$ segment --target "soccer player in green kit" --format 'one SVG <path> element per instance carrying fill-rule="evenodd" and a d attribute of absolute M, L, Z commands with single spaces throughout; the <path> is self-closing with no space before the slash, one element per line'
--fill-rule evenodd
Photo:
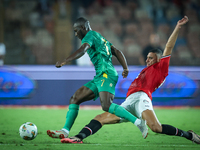
<path fill-rule="evenodd" d="M 71 61 L 79 58 L 87 52 L 94 66 L 96 71 L 96 75 L 93 80 L 90 81 L 77 90 L 70 100 L 69 109 L 66 116 L 66 122 L 64 126 L 61 130 L 47 130 L 47 134 L 51 137 L 56 138 L 64 138 L 68 137 L 71 128 L 78 114 L 79 108 L 79 104 L 100 97 L 101 106 L 104 111 L 114 114 L 119 117 L 126 119 L 133 123 L 139 128 L 142 133 L 145 139 L 148 133 L 148 129 L 145 121 L 137 118 L 130 113 L 122 107 L 116 104 L 112 103 L 115 93 L 115 87 L 118 80 L 118 74 L 113 66 L 112 61 L 112 55 L 116 57 L 122 66 L 123 68 L 122 76 L 125 78 L 128 76 L 128 68 L 126 60 L 122 52 L 114 47 L 113 45 L 97 32 L 92 30 L 90 26 L 89 21 L 81 17 L 76 20 L 74 24 L 74 30 L 75 34 L 82 42 L 81 47 L 62 62 L 57 62 L 56 65 L 57 68 L 61 67 L 67 63 Z M 96 125 L 96 120 L 92 120 L 89 125 Z M 94 129 L 93 134 L 96 133 Z"/>

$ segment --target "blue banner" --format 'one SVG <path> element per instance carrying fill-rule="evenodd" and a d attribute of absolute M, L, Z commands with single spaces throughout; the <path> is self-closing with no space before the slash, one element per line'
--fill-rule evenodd
<path fill-rule="evenodd" d="M 195 81 L 183 74 L 178 73 L 170 72 L 165 81 L 155 92 L 153 92 L 152 96 L 155 97 L 176 98 L 175 97 L 183 98 L 187 97 L 193 97 L 195 92 L 197 89 L 197 84 Z M 128 91 L 128 89 L 131 84 L 138 75 L 141 72 L 130 72 L 127 78 L 125 79 L 124 80 L 122 76 L 120 76 L 118 82 L 116 86 L 116 93 L 115 97 L 118 97 L 125 98 Z"/>
<path fill-rule="evenodd" d="M 69 101 L 71 97 L 79 88 L 89 81 L 92 80 L 95 75 L 95 71 L 93 67 L 64 66 L 61 68 L 57 68 L 53 65 L 30 66 L 27 65 L 23 66 L 8 66 L 0 67 L 0 105 L 69 105 Z M 200 106 L 200 67 L 169 67 L 169 74 L 166 79 L 162 86 L 157 89 L 152 95 L 153 99 L 152 101 L 154 106 Z M 122 71 L 122 67 L 115 67 L 119 74 L 119 79 L 116 88 L 114 103 L 120 104 L 124 101 L 129 87 L 132 82 L 138 75 L 143 68 L 139 66 L 133 66 L 129 67 L 130 72 L 127 78 L 123 79 L 121 75 Z M 91 100 L 84 103 L 80 105 L 101 105 L 100 100 L 98 99 L 95 101 Z"/>
<path fill-rule="evenodd" d="M 23 98 L 28 97 L 30 93 L 32 93 L 35 87 L 35 81 L 32 80 L 32 79 L 18 71 L 17 71 L 12 68 L 4 67 L 5 68 L 0 67 L 0 98 Z"/>

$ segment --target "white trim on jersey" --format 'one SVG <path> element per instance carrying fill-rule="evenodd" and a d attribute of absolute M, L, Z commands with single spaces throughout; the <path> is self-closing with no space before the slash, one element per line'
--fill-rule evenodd
<path fill-rule="evenodd" d="M 160 58 L 165 58 L 170 56 L 172 55 L 166 55 L 168 56 L 163 56 Z"/>

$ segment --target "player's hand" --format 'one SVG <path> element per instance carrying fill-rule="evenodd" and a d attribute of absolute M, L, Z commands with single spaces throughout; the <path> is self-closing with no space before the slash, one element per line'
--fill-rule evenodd
<path fill-rule="evenodd" d="M 176 25 L 181 26 L 187 23 L 189 20 L 187 16 L 183 16 L 185 17 L 183 18 L 176 23 L 178 24 Z"/>
<path fill-rule="evenodd" d="M 128 76 L 129 70 L 128 69 L 124 69 L 122 73 L 123 78 L 126 78 Z"/>
<path fill-rule="evenodd" d="M 56 64 L 56 67 L 59 68 L 63 66 L 64 65 L 66 64 L 63 62 L 62 63 L 58 61 Z"/>

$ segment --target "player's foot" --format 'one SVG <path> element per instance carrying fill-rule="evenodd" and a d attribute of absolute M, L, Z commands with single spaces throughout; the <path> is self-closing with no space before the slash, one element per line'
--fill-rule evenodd
<path fill-rule="evenodd" d="M 196 133 L 191 130 L 187 131 L 192 134 L 192 139 L 190 140 L 196 143 L 196 144 L 200 144 L 200 136 L 196 134 Z"/>
<path fill-rule="evenodd" d="M 142 119 L 141 120 L 141 124 L 137 125 L 137 126 L 141 132 L 144 139 L 146 139 L 146 138 L 148 135 L 148 128 L 146 124 L 146 121 Z"/>
<path fill-rule="evenodd" d="M 71 137 L 69 138 L 65 138 L 61 139 L 61 143 L 77 143 L 82 144 L 83 143 L 81 139 L 77 137 Z"/>
<path fill-rule="evenodd" d="M 55 138 L 60 138 L 61 139 L 69 137 L 68 136 L 68 132 L 67 134 L 64 130 L 60 129 L 62 130 L 47 130 L 47 133 L 50 137 Z"/>

